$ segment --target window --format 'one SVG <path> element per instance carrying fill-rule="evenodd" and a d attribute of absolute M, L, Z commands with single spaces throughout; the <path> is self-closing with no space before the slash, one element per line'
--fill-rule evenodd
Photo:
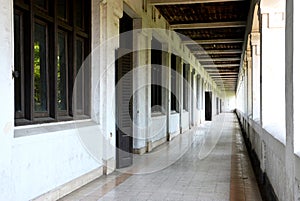
<path fill-rule="evenodd" d="M 188 107 L 189 95 L 189 90 L 188 75 L 189 71 L 188 64 L 184 64 L 183 67 L 183 109 L 187 111 L 188 111 Z"/>
<path fill-rule="evenodd" d="M 177 63 L 177 58 L 176 56 L 172 54 L 171 57 L 171 111 L 174 111 L 179 112 L 179 104 L 177 98 L 179 98 L 178 96 L 177 89 L 176 84 L 177 86 L 177 69 L 176 71 Z"/>
<path fill-rule="evenodd" d="M 151 65 L 152 63 L 151 70 L 151 111 L 154 112 L 161 112 L 162 110 L 162 85 L 161 87 L 162 81 L 162 66 L 161 68 L 162 62 L 162 46 L 160 42 L 156 39 L 153 36 L 152 40 L 151 59 Z"/>
<path fill-rule="evenodd" d="M 90 52 L 90 2 L 82 0 L 62 0 L 58 1 L 44 0 L 14 0 L 14 49 L 15 53 L 14 61 L 15 65 L 14 69 L 15 85 L 15 124 L 18 125 L 66 120 L 73 119 L 74 113 L 78 114 L 82 117 L 88 117 L 90 113 L 89 103 L 90 97 L 89 87 L 90 85 L 90 73 L 88 69 L 85 69 L 77 76 L 79 69 Z M 73 109 L 72 103 L 75 78 L 82 84 L 76 88 L 77 94 L 76 102 Z"/>

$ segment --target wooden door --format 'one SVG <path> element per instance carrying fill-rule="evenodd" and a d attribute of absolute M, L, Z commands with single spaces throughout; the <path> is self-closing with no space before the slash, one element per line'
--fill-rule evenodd
<path fill-rule="evenodd" d="M 212 119 L 212 92 L 205 92 L 205 120 L 207 121 L 211 121 Z"/>
<path fill-rule="evenodd" d="M 123 168 L 132 165 L 133 159 L 132 154 L 133 144 L 132 133 L 133 135 L 132 120 L 132 94 L 133 89 L 132 78 L 131 73 L 127 74 L 132 70 L 132 63 L 133 59 L 131 51 L 125 49 L 119 48 L 116 53 L 117 54 L 116 69 L 115 73 L 116 77 L 116 130 L 116 164 L 117 168 Z M 119 57 L 123 54 L 124 56 Z"/>

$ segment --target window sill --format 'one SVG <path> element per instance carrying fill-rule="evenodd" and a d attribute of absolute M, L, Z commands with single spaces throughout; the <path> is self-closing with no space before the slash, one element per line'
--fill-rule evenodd
<path fill-rule="evenodd" d="M 60 131 L 74 129 L 83 127 L 87 127 L 97 125 L 95 122 L 90 119 L 86 119 L 82 120 L 78 120 L 68 121 L 57 122 L 38 124 L 19 126 L 15 127 L 14 132 L 14 137 L 16 138 L 29 136 L 42 134 L 47 133 Z"/>
<path fill-rule="evenodd" d="M 165 116 L 165 114 L 161 112 L 157 111 L 153 112 L 151 112 L 151 117 L 154 117 Z"/>
<path fill-rule="evenodd" d="M 180 113 L 174 110 L 172 110 L 170 114 L 172 115 L 177 114 L 178 114 Z"/>

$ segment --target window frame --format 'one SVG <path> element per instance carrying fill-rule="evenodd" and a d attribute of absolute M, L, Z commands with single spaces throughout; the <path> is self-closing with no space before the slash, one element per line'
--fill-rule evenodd
<path fill-rule="evenodd" d="M 15 111 L 15 126 L 40 123 L 44 123 L 70 120 L 74 120 L 74 111 L 77 109 L 73 107 L 72 101 L 73 97 L 73 87 L 76 76 L 75 70 L 76 52 L 75 54 L 76 41 L 78 37 L 84 41 L 83 45 L 82 60 L 83 64 L 91 51 L 91 1 L 78 0 L 84 5 L 83 16 L 83 28 L 79 28 L 75 23 L 75 3 L 66 0 L 66 19 L 59 17 L 58 10 L 58 1 L 45 0 L 47 5 L 46 10 L 36 5 L 34 1 L 26 0 L 14 0 L 14 17 L 20 16 L 20 31 L 19 35 L 20 39 L 18 48 L 20 47 L 20 54 L 15 60 L 20 60 L 20 66 L 14 74 L 20 75 L 15 77 L 15 94 L 20 87 L 20 111 Z M 34 40 L 35 23 L 46 25 L 46 81 L 45 85 L 47 88 L 47 112 L 39 112 L 35 111 L 34 94 L 35 87 L 34 86 Z M 64 90 L 66 102 L 66 110 L 60 110 L 58 100 L 59 87 L 58 78 L 58 45 L 60 32 L 65 35 L 65 83 Z M 82 106 L 83 113 L 75 119 L 85 119 L 90 118 L 91 110 L 90 106 L 91 96 L 91 92 L 85 90 L 90 90 L 91 83 L 89 70 L 86 70 L 89 77 L 84 77 L 84 84 L 89 87 L 84 89 L 84 93 L 80 94 L 85 102 Z M 24 49 L 31 49 L 25 53 Z M 90 65 L 90 62 L 84 65 Z"/>
<path fill-rule="evenodd" d="M 20 47 L 19 52 L 20 50 L 20 65 L 17 73 L 18 73 L 14 80 L 19 79 L 20 85 L 20 102 L 21 100 L 20 107 L 20 111 L 15 111 L 15 117 L 18 118 L 24 118 L 25 114 L 24 95 L 24 77 L 21 75 L 24 75 L 24 30 L 20 27 L 23 27 L 24 14 L 23 12 L 18 10 L 14 14 L 14 18 L 16 14 L 17 15 L 20 17 L 19 32 L 14 32 L 14 34 L 19 34 L 20 39 L 19 43 Z M 16 84 L 14 87 L 14 91 L 16 92 L 16 87 L 18 87 Z M 16 49 L 14 49 L 14 55 L 16 55 Z M 15 23 L 14 21 L 14 25 L 15 27 Z M 15 57 L 14 60 L 16 59 Z M 16 104 L 15 107 L 16 109 Z"/>

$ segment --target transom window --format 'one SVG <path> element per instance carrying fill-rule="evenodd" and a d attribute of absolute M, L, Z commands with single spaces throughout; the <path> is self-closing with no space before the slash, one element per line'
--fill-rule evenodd
<path fill-rule="evenodd" d="M 74 113 L 78 114 L 83 118 L 89 116 L 90 112 L 89 104 L 90 98 L 89 85 L 90 87 L 90 75 L 89 68 L 85 68 L 79 75 L 78 73 L 84 61 L 90 52 L 90 30 L 91 26 L 90 21 L 91 6 L 89 1 L 79 0 L 61 0 L 57 1 L 47 0 L 14 0 L 14 52 L 15 104 L 15 120 L 16 125 L 57 121 L 73 119 Z M 72 106 L 73 90 L 75 79 L 78 79 L 81 84 L 76 89 L 76 100 L 74 106 Z"/>

